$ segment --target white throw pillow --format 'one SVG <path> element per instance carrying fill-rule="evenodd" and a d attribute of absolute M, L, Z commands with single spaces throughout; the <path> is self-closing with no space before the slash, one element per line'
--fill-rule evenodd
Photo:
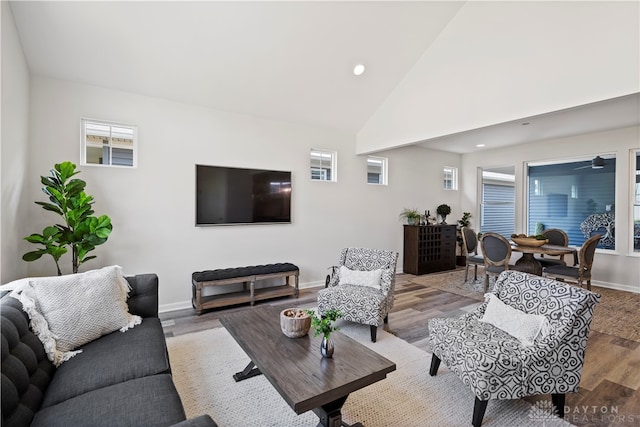
<path fill-rule="evenodd" d="M 352 270 L 344 266 L 340 266 L 339 275 L 339 285 L 347 284 L 354 285 L 371 287 L 377 289 L 381 289 L 381 282 L 382 270 L 380 269 L 369 271 Z"/>
<path fill-rule="evenodd" d="M 542 337 L 549 333 L 550 324 L 547 318 L 542 315 L 529 314 L 514 308 L 504 303 L 495 294 L 489 293 L 484 296 L 488 303 L 484 315 L 480 320 L 491 324 L 513 336 L 519 340 L 524 346 L 532 346 L 535 340 L 539 335 Z"/>
<path fill-rule="evenodd" d="M 80 352 L 77 348 L 102 336 L 118 330 L 123 332 L 136 325 L 141 323 L 142 319 L 129 313 L 126 301 L 130 288 L 118 265 L 82 273 L 60 276 L 33 278 L 29 279 L 29 285 L 10 294 L 21 301 L 24 309 L 30 317 L 32 329 L 43 343 L 49 359 L 57 366 Z"/>

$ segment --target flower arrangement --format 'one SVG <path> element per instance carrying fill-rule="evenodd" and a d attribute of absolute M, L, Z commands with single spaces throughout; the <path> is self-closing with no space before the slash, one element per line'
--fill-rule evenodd
<path fill-rule="evenodd" d="M 339 331 L 339 328 L 332 324 L 338 319 L 342 317 L 342 313 L 336 309 L 332 309 L 325 312 L 324 316 L 318 317 L 313 310 L 304 310 L 311 318 L 311 326 L 314 330 L 314 336 L 323 335 L 323 337 L 328 339 L 332 331 Z"/>

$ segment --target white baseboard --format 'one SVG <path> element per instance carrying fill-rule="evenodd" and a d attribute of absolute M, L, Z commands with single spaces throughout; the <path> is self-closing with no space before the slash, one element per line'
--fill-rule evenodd
<path fill-rule="evenodd" d="M 159 313 L 163 313 L 168 312 L 192 308 L 191 302 L 189 299 L 188 301 L 178 302 L 179 303 L 163 304 L 159 305 Z"/>
<path fill-rule="evenodd" d="M 319 287 L 324 287 L 325 285 L 325 281 L 319 281 L 315 282 L 310 282 L 303 284 L 299 284 L 299 289 L 303 289 Z"/>
<path fill-rule="evenodd" d="M 597 282 L 592 280 L 591 284 L 594 286 L 611 289 L 629 292 L 634 293 L 640 293 L 640 288 L 627 285 L 617 284 L 618 283 L 601 282 Z"/>

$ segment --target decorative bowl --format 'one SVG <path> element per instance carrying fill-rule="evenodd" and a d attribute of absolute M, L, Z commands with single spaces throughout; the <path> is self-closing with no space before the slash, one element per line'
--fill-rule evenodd
<path fill-rule="evenodd" d="M 280 314 L 280 323 L 282 332 L 289 338 L 298 338 L 307 335 L 311 325 L 311 317 L 301 309 L 293 308 L 284 309 Z"/>
<path fill-rule="evenodd" d="M 520 246 L 539 247 L 547 243 L 548 243 L 548 239 L 543 240 L 539 240 L 534 238 L 519 238 L 513 237 L 512 239 L 514 243 L 515 243 Z"/>

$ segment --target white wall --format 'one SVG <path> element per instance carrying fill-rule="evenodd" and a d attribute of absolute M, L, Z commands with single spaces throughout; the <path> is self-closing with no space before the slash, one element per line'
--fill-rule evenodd
<path fill-rule="evenodd" d="M 4 283 L 26 275 L 27 265 L 20 259 L 22 254 L 28 250 L 28 245 L 22 238 L 28 234 L 26 221 L 21 220 L 26 217 L 28 201 L 24 186 L 28 170 L 29 71 L 22 50 L 8 2 L 1 1 L 1 99 L 1 119 L 0 174 L 1 196 L 0 233 L 0 282 Z"/>
<path fill-rule="evenodd" d="M 396 147 L 428 139 L 630 94 L 640 91 L 639 2 L 490 2 L 467 2 L 357 135 L 357 153 L 365 153 L 384 148 Z"/>
<path fill-rule="evenodd" d="M 402 253 L 402 226 L 397 216 L 404 207 L 433 210 L 441 203 L 449 203 L 453 210 L 451 220 L 460 216 L 460 193 L 442 190 L 442 166 L 460 166 L 460 155 L 412 147 L 376 153 L 389 159 L 389 186 L 366 185 L 366 157 L 355 155 L 355 135 L 336 131 L 259 119 L 127 93 L 33 76 L 31 88 L 31 152 L 29 174 L 29 195 L 32 200 L 43 200 L 38 177 L 60 161 L 70 160 L 79 165 L 80 117 L 86 117 L 138 125 L 139 135 L 138 169 L 131 169 L 84 166 L 79 177 L 87 181 L 87 192 L 95 197 L 95 214 L 108 214 L 115 227 L 107 243 L 96 250 L 97 259 L 86 263 L 84 270 L 111 264 L 120 264 L 128 274 L 156 272 L 161 280 L 160 303 L 164 309 L 185 307 L 191 296 L 191 273 L 200 270 L 278 262 L 293 262 L 301 268 L 301 284 L 322 283 L 329 266 L 335 264 L 341 248 L 347 246 L 365 246 L 392 249 Z M 292 225 L 260 225 L 195 227 L 195 163 L 293 171 Z M 309 154 L 311 147 L 338 151 L 338 183 L 312 182 L 309 178 Z M 38 230 L 57 219 L 34 204 L 30 209 L 29 227 Z M 55 274 L 53 261 L 44 259 L 29 264 L 29 275 Z M 62 264 L 65 274 L 70 271 L 69 259 Z"/>
<path fill-rule="evenodd" d="M 465 172 L 461 178 L 463 191 L 461 203 L 462 209 L 473 213 L 472 225 L 477 228 L 477 222 L 479 218 L 478 203 L 479 190 L 477 175 L 478 168 L 483 167 L 515 166 L 516 180 L 516 232 L 526 232 L 526 214 L 525 210 L 526 196 L 526 162 L 542 162 L 562 159 L 591 158 L 599 154 L 616 154 L 616 251 L 597 250 L 592 273 L 594 283 L 625 290 L 640 292 L 640 254 L 631 253 L 631 216 L 630 201 L 632 188 L 630 184 L 632 174 L 630 156 L 631 150 L 640 148 L 640 127 L 632 127 L 507 147 L 499 149 L 482 151 L 463 155 L 462 168 Z"/>

